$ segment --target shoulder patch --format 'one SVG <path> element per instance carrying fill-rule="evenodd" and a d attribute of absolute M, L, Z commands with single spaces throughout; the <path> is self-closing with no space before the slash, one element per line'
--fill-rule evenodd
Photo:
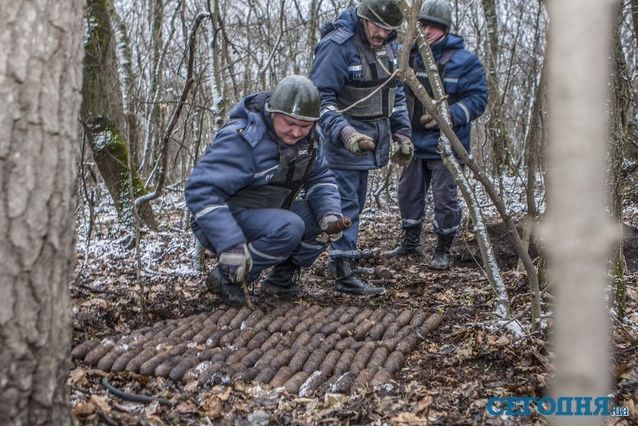
<path fill-rule="evenodd" d="M 324 40 L 328 41 L 332 41 L 339 45 L 343 44 L 348 40 L 353 37 L 354 33 L 347 29 L 341 27 L 325 35 Z"/>

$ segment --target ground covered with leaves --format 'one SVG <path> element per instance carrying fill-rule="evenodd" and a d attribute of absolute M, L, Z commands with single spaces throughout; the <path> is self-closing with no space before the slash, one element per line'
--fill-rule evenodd
<path fill-rule="evenodd" d="M 360 249 L 368 252 L 359 265 L 367 270 L 365 278 L 388 289 L 388 295 L 371 299 L 337 294 L 327 268 L 328 258 L 324 253 L 310 269 L 305 269 L 302 278 L 303 293 L 295 303 L 325 306 L 352 305 L 371 308 L 411 309 L 443 315 L 442 325 L 413 352 L 392 382 L 375 389 L 358 389 L 347 395 L 327 393 L 308 399 L 251 383 L 219 384 L 208 387 L 188 387 L 167 379 L 127 373 L 108 373 L 74 362 L 68 380 L 74 413 L 81 425 L 215 424 L 246 425 L 301 424 L 359 425 L 364 424 L 477 424 L 500 425 L 544 424 L 549 421 L 533 411 L 531 417 L 490 416 L 484 408 L 490 396 L 544 396 L 551 381 L 551 286 L 543 290 L 543 318 L 541 331 L 518 337 L 495 323 L 493 292 L 476 258 L 478 253 L 467 226 L 455 243 L 453 268 L 442 272 L 429 270 L 425 264 L 436 241 L 430 226 L 424 230 L 423 256 L 412 256 L 398 260 L 383 259 L 379 254 L 394 247 L 400 235 L 398 211 L 373 209 L 366 211 L 361 227 Z M 197 259 L 180 192 L 174 192 L 153 205 L 161 227 L 157 232 L 143 232 L 138 252 L 128 231 L 119 227 L 108 200 L 96 207 L 92 224 L 86 211 L 78 215 L 77 265 L 71 289 L 73 304 L 73 344 L 130 331 L 163 319 L 180 318 L 211 310 L 221 302 L 204 288 L 205 273 L 197 269 Z M 614 351 L 614 404 L 628 407 L 631 417 L 606 419 L 609 424 L 629 425 L 638 423 L 638 354 L 638 289 L 636 285 L 636 233 L 629 232 L 628 264 L 633 271 L 628 277 L 625 321 L 612 324 Z M 529 327 L 530 299 L 524 273 L 519 271 L 498 225 L 492 229 L 510 298 L 512 315 L 526 331 Z M 117 398 L 101 384 L 105 377 L 116 389 L 157 398 L 148 404 Z M 255 303 L 265 311 L 277 305 L 277 300 L 256 297 Z M 214 259 L 205 259 L 206 271 L 216 264 Z"/>

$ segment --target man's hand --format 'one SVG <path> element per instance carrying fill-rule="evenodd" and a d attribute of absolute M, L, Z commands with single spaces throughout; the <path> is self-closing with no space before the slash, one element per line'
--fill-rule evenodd
<path fill-rule="evenodd" d="M 434 119 L 430 114 L 426 112 L 426 113 L 421 116 L 419 120 L 422 125 L 423 125 L 425 129 L 436 129 L 439 127 Z"/>
<path fill-rule="evenodd" d="M 230 281 L 234 283 L 241 283 L 248 278 L 253 264 L 251 255 L 247 246 L 246 243 L 241 243 L 219 254 L 219 264 L 221 268 L 228 276 Z"/>
<path fill-rule="evenodd" d="M 366 156 L 368 152 L 374 152 L 375 148 L 374 140 L 370 137 L 364 134 L 358 132 L 351 126 L 346 126 L 341 132 L 341 138 L 347 150 L 356 155 L 361 156 Z"/>
<path fill-rule="evenodd" d="M 412 142 L 409 137 L 401 134 L 393 134 L 393 141 L 398 145 L 396 149 L 393 153 L 391 157 L 392 162 L 397 164 L 403 167 L 407 166 L 413 158 L 414 151 L 414 147 Z"/>
<path fill-rule="evenodd" d="M 315 238 L 322 243 L 326 243 L 339 240 L 342 236 L 342 231 L 350 226 L 351 222 L 350 218 L 341 216 L 341 217 L 332 214 L 324 216 L 319 222 L 320 228 L 323 232 Z"/>

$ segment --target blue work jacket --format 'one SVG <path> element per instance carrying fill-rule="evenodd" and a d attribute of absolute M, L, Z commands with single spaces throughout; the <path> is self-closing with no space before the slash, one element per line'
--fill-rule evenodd
<path fill-rule="evenodd" d="M 362 74 L 362 61 L 359 49 L 354 38 L 358 37 L 365 40 L 361 19 L 357 16 L 355 7 L 343 12 L 337 20 L 328 24 L 322 28 L 322 37 L 316 48 L 311 74 L 311 78 L 319 90 L 321 97 L 321 115 L 319 120 L 321 139 L 325 156 L 332 168 L 341 169 L 366 170 L 380 168 L 386 165 L 389 159 L 389 152 L 393 133 L 399 133 L 410 136 L 410 124 L 405 99 L 405 93 L 402 83 L 395 77 L 391 84 L 396 87 L 394 103 L 390 116 L 373 120 L 362 120 L 339 112 L 338 98 L 345 85 L 363 85 L 372 77 Z M 353 126 L 357 131 L 372 137 L 376 145 L 375 152 L 362 157 L 350 153 L 345 147 L 339 136 L 341 131 L 348 125 Z M 398 49 L 396 38 L 396 32 L 392 32 L 386 41 L 396 58 Z M 398 66 L 395 59 L 394 68 Z"/>
<path fill-rule="evenodd" d="M 317 221 L 327 215 L 341 215 L 340 197 L 334 176 L 321 153 L 314 130 L 305 138 L 293 146 L 286 146 L 275 134 L 269 113 L 264 110 L 271 93 L 263 93 L 244 97 L 231 111 L 229 120 L 217 134 L 193 170 L 185 189 L 185 197 L 187 205 L 197 226 L 193 231 L 204 234 L 196 237 L 201 241 L 209 241 L 217 254 L 246 241 L 245 235 L 233 217 L 233 210 L 246 208 L 241 206 L 234 206 L 232 202 L 243 192 L 258 193 L 261 188 L 264 194 L 261 207 L 268 208 L 270 202 L 268 184 L 279 167 L 283 150 L 290 150 L 299 145 L 307 155 L 309 146 L 314 157 L 311 167 L 302 179 L 307 201 Z M 298 155 L 302 154 L 300 147 Z"/>

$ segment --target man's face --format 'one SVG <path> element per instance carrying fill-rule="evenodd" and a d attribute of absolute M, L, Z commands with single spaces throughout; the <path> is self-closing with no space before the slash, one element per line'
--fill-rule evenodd
<path fill-rule="evenodd" d="M 445 34 L 445 30 L 439 27 L 424 23 L 421 23 L 420 26 L 421 31 L 427 42 L 430 45 L 440 40 Z"/>
<path fill-rule="evenodd" d="M 381 47 L 385 42 L 387 38 L 390 34 L 392 30 L 385 29 L 368 20 L 362 19 L 363 23 L 364 33 L 369 44 L 373 47 Z"/>
<path fill-rule="evenodd" d="M 273 126 L 275 134 L 287 145 L 294 145 L 309 134 L 315 122 L 309 121 L 299 120 L 281 113 L 272 113 Z"/>

